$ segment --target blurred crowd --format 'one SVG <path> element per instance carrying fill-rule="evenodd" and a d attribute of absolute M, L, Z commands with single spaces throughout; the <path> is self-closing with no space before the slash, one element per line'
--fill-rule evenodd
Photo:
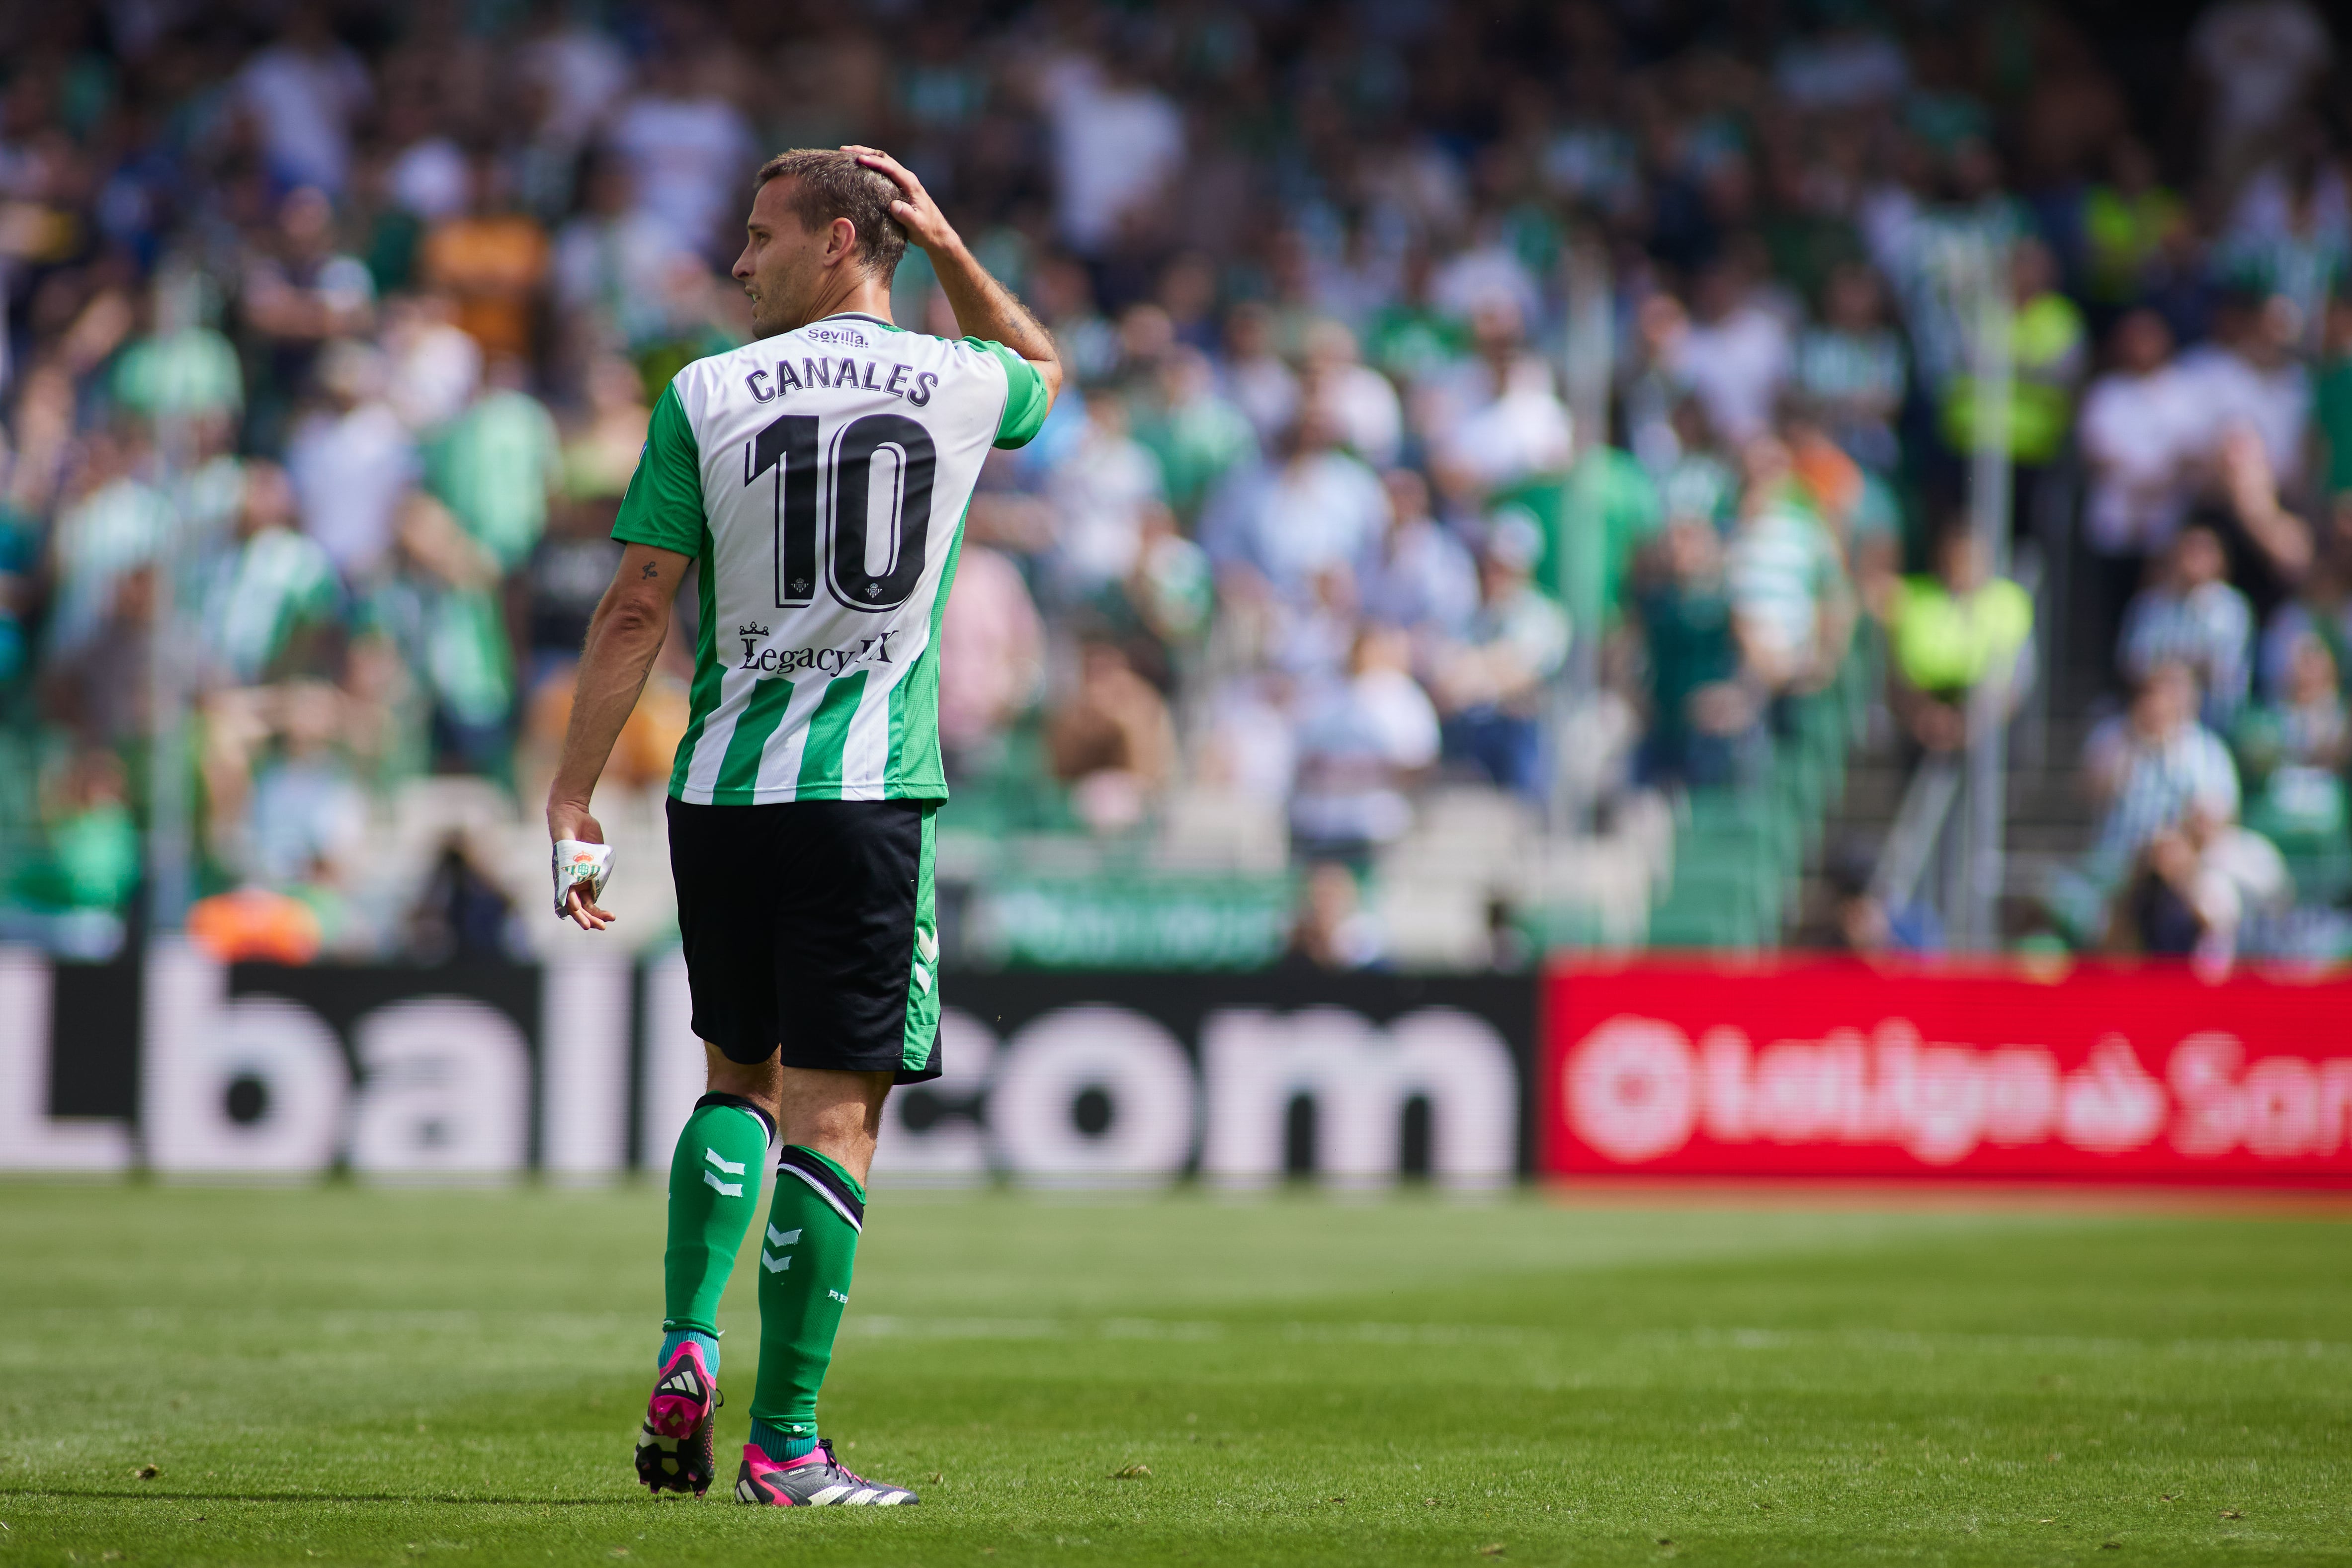
<path fill-rule="evenodd" d="M 467 778 L 535 801 L 567 716 L 572 661 L 617 551 L 605 537 L 666 379 L 747 335 L 730 264 L 754 167 L 775 149 L 866 141 L 897 152 L 1055 334 L 1072 374 L 1042 436 L 985 473 L 943 632 L 940 721 L 965 828 L 1122 838 L 1202 813 L 1241 841 L 1264 823 L 1297 863 L 1361 871 L 1406 833 L 1433 782 L 1475 784 L 1560 822 L 1567 779 L 1611 791 L 1741 789 L 1793 700 L 1881 656 L 1889 730 L 1917 754 L 1950 753 L 2005 706 L 2037 638 L 2095 650 L 2082 700 L 2116 694 L 2084 764 L 2106 813 L 2080 873 L 2074 940 L 2209 948 L 2288 883 L 2248 825 L 2342 849 L 2352 592 L 2352 185 L 2336 39 L 2307 0 L 2221 0 L 2177 16 L 2092 4 L 1444 4 L 1440 0 L 1191 0 L 1153 7 L 587 0 L 113 0 L 11 11 L 0 26 L 0 785 L 9 905 L 34 913 L 128 908 L 158 770 L 185 777 L 201 930 L 234 952 L 441 957 L 513 950 L 515 890 L 460 831 L 400 908 L 369 896 L 371 846 L 422 781 Z M 684 720 L 690 627 L 679 628 L 621 746 L 614 787 L 657 791 Z M 1972 458 L 2004 458 L 2013 536 L 2066 591 L 2056 628 L 1968 519 Z M 1322 963 L 1379 962 L 1344 881 L 1316 871 L 1298 941 Z M 893 290 L 902 322 L 953 331 L 918 252 Z M 2003 298 L 2008 382 L 1987 396 L 1979 321 Z M 191 705 L 159 755 L 156 696 Z"/>

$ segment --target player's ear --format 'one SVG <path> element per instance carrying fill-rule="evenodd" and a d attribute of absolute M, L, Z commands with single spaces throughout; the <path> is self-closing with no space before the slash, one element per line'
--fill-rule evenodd
<path fill-rule="evenodd" d="M 845 217 L 836 217 L 829 224 L 824 256 L 829 263 L 853 256 L 856 250 L 857 238 L 853 222 Z"/>

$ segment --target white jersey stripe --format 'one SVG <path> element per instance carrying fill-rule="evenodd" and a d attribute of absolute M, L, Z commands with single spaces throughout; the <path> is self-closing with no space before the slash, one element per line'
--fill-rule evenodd
<path fill-rule="evenodd" d="M 894 666 L 887 680 L 879 678 L 884 672 L 870 670 L 856 712 L 844 737 L 841 799 L 847 800 L 882 800 L 889 758 L 889 709 L 891 695 L 908 665 L 900 664 Z"/>
<path fill-rule="evenodd" d="M 843 800 L 885 800 L 885 788 L 891 761 L 890 706 L 892 697 L 928 651 L 930 628 L 928 617 L 906 628 L 913 635 L 890 670 L 887 684 L 877 683 L 871 674 L 859 708 L 845 737 Z M 932 572 L 943 572 L 943 567 L 934 565 Z"/>

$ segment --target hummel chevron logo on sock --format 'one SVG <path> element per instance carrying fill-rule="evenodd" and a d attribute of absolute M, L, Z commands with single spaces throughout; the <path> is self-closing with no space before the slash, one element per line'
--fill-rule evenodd
<path fill-rule="evenodd" d="M 717 1370 L 717 1316 L 723 1290 L 758 1210 L 762 1175 L 757 1163 L 768 1154 L 768 1123 L 740 1099 L 718 1094 L 705 1096 L 677 1132 L 668 1166 L 667 1239 L 664 1253 L 664 1334 L 690 1330 L 702 1335 L 707 1373 Z M 665 1366 L 678 1343 L 666 1339 L 662 1359 Z"/>
<path fill-rule="evenodd" d="M 756 1429 L 788 1444 L 784 1451 L 760 1449 L 770 1458 L 789 1461 L 790 1445 L 816 1438 L 816 1405 L 852 1283 L 856 1246 L 866 1197 L 862 1186 L 830 1157 L 800 1145 L 787 1145 L 779 1152 L 773 1198 L 764 1236 L 770 1246 L 757 1277 L 761 1327 L 758 1376 L 751 1408 Z M 824 1485 L 856 1481 L 853 1476 L 796 1473 L 784 1501 L 798 1506 Z"/>
<path fill-rule="evenodd" d="M 772 1224 L 766 1228 L 766 1239 L 770 1245 L 779 1248 L 789 1248 L 799 1241 L 803 1233 L 800 1228 L 782 1232 Z M 772 1274 L 790 1269 L 792 1261 L 791 1256 L 775 1256 L 763 1249 L 761 1255 L 761 1265 Z"/>

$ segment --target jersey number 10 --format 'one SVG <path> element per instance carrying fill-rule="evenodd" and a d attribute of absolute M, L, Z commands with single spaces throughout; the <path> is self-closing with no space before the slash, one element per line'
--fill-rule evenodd
<path fill-rule="evenodd" d="M 858 417 L 835 436 L 824 491 L 831 498 L 824 563 L 819 562 L 819 419 L 813 415 L 782 415 L 759 432 L 746 450 L 746 486 L 775 469 L 775 602 L 780 609 L 814 603 L 820 570 L 834 598 L 856 610 L 880 612 L 897 609 L 912 595 L 923 574 L 937 448 L 923 425 L 903 415 L 878 413 Z M 888 565 L 878 574 L 868 570 L 871 489 L 879 454 L 895 447 L 895 480 L 888 519 Z"/>

